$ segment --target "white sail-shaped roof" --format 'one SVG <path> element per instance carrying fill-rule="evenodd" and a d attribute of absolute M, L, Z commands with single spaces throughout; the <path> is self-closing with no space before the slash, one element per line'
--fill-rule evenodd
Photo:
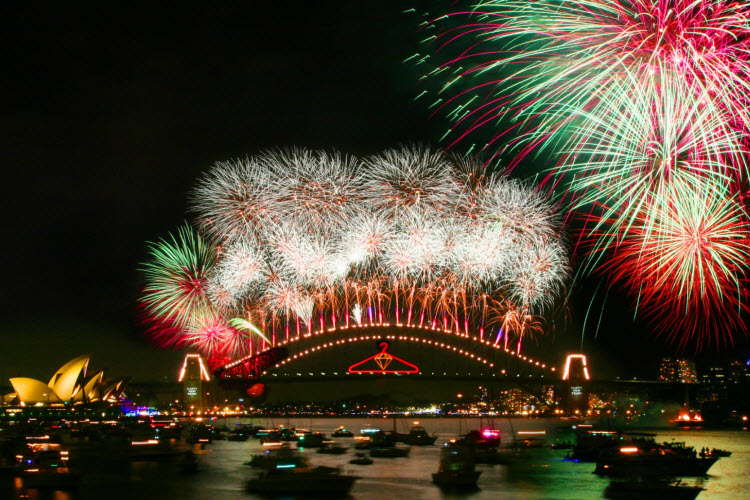
<path fill-rule="evenodd" d="M 56 373 L 50 381 L 49 386 L 52 387 L 62 401 L 67 402 L 71 400 L 75 394 L 80 379 L 85 376 L 85 372 L 90 358 L 88 354 L 74 359 L 62 366 Z"/>
<path fill-rule="evenodd" d="M 10 381 L 21 402 L 27 405 L 39 403 L 55 403 L 62 402 L 53 389 L 38 380 L 22 377 L 11 378 Z"/>

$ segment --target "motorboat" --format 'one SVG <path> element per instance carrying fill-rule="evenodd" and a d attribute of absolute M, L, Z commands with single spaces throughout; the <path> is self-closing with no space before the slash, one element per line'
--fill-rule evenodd
<path fill-rule="evenodd" d="M 372 459 L 366 456 L 364 452 L 358 452 L 353 459 L 349 461 L 350 464 L 359 465 L 370 465 L 374 463 Z"/>
<path fill-rule="evenodd" d="M 690 454 L 668 446 L 655 445 L 651 446 L 622 446 L 615 452 L 601 456 L 596 462 L 595 474 L 613 477 L 643 477 L 666 476 L 704 476 L 719 458 L 715 457 L 697 457 L 694 451 Z"/>
<path fill-rule="evenodd" d="M 354 433 L 348 430 L 343 426 L 339 426 L 332 434 L 332 437 L 353 437 Z"/>
<path fill-rule="evenodd" d="M 403 437 L 403 442 L 410 445 L 416 445 L 420 446 L 425 445 L 433 445 L 438 438 L 437 434 L 429 435 L 423 426 L 414 426 L 410 428 L 410 432 Z"/>
<path fill-rule="evenodd" d="M 455 446 L 467 446 L 475 448 L 496 448 L 500 446 L 501 439 L 499 430 L 487 428 L 489 429 L 473 430 L 462 436 L 459 439 L 451 441 L 451 444 Z"/>
<path fill-rule="evenodd" d="M 277 466 L 266 471 L 256 478 L 250 479 L 247 484 L 247 490 L 252 493 L 279 494 L 324 494 L 343 495 L 348 494 L 358 477 L 353 475 L 346 475 L 341 473 L 340 469 L 327 467 L 295 467 Z"/>
<path fill-rule="evenodd" d="M 188 430 L 188 434 L 186 440 L 187 443 L 192 444 L 200 443 L 201 444 L 208 444 L 212 443 L 214 438 L 214 434 L 211 428 L 203 424 L 199 424 L 192 427 Z"/>
<path fill-rule="evenodd" d="M 440 464 L 438 471 L 432 475 L 433 483 L 444 488 L 476 488 L 478 479 L 482 471 L 475 471 L 475 464 L 470 450 L 459 448 L 449 448 L 447 447 L 442 449 Z"/>
<path fill-rule="evenodd" d="M 296 444 L 298 448 L 317 448 L 322 446 L 327 439 L 324 433 L 317 432 L 313 433 L 307 432 L 300 436 L 299 436 Z"/>
<path fill-rule="evenodd" d="M 457 439 L 453 439 L 446 443 L 446 447 L 456 449 L 462 449 L 470 453 L 473 458 L 475 464 L 508 464 L 508 458 L 506 454 L 500 453 L 498 449 L 501 440 L 499 429 L 487 429 L 470 431 Z"/>
<path fill-rule="evenodd" d="M 278 443 L 280 444 L 269 445 L 266 450 L 262 453 L 254 455 L 246 464 L 256 468 L 262 468 L 267 469 L 281 467 L 306 467 L 308 463 L 307 459 L 298 451 L 293 449 L 286 443 Z"/>
<path fill-rule="evenodd" d="M 580 462 L 596 462 L 600 456 L 611 454 L 621 447 L 655 446 L 655 440 L 656 434 L 651 433 L 633 432 L 624 433 L 619 431 L 595 430 L 579 430 L 576 434 L 576 442 L 568 456 L 569 459 Z"/>
<path fill-rule="evenodd" d="M 387 434 L 380 430 L 377 431 L 368 433 L 368 434 L 355 438 L 356 442 L 355 449 L 364 450 L 376 448 L 391 447 L 395 446 L 397 441 L 392 433 Z"/>
<path fill-rule="evenodd" d="M 243 442 L 248 440 L 251 434 L 240 431 L 238 428 L 238 430 L 232 431 L 227 434 L 227 441 Z"/>
<path fill-rule="evenodd" d="M 613 481 L 604 489 L 604 498 L 615 500 L 630 500 L 634 499 L 643 500 L 661 500 L 665 499 L 676 500 L 693 500 L 705 489 L 697 485 L 693 486 L 682 484 L 681 480 L 657 481 L 651 480 L 647 481 L 637 480 L 629 481 Z"/>

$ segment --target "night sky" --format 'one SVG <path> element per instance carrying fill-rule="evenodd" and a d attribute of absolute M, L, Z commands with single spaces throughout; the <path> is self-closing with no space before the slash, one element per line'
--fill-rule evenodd
<path fill-rule="evenodd" d="M 4 281 L 0 289 L 0 378 L 19 375 L 46 378 L 62 363 L 79 354 L 92 353 L 92 367 L 142 380 L 174 377 L 183 354 L 151 348 L 135 318 L 136 298 L 143 281 L 138 267 L 146 258 L 146 243 L 165 236 L 187 218 L 187 195 L 198 177 L 216 161 L 248 156 L 273 147 L 302 146 L 365 156 L 398 145 L 419 143 L 437 146 L 447 124 L 440 118 L 430 118 L 425 102 L 413 101 L 421 90 L 421 70 L 401 62 L 418 50 L 417 16 L 402 13 L 407 3 L 358 0 L 354 2 L 283 2 L 276 9 L 243 1 L 236 6 L 187 11 L 127 5 L 98 12 L 36 11 L 33 7 L 4 16 L 14 29 L 6 33 L 0 146 L 3 168 Z M 583 349 L 594 356 L 593 367 L 610 376 L 654 376 L 658 356 L 673 349 L 651 335 L 646 324 L 634 323 L 627 301 L 614 290 L 608 296 L 597 339 L 589 323 Z M 564 351 L 580 348 L 581 326 L 597 281 L 589 279 L 574 288 L 567 318 L 555 323 L 555 332 L 524 344 L 527 351 L 553 361 Z M 747 341 L 721 356 L 748 357 Z M 591 311 L 603 310 L 596 301 Z"/>

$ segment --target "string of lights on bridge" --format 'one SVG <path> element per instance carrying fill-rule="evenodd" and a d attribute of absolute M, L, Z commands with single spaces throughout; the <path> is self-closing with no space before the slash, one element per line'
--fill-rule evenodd
<path fill-rule="evenodd" d="M 448 334 L 452 337 L 458 337 L 480 343 L 485 346 L 503 352 L 540 369 L 546 369 L 552 372 L 556 371 L 554 366 L 549 367 L 545 364 L 482 338 L 435 327 L 423 327 L 416 325 L 393 324 L 386 322 L 372 324 L 343 326 L 321 330 L 288 339 L 280 342 L 276 346 L 281 347 L 318 336 L 346 330 L 396 327 Z M 340 346 L 349 342 L 353 342 L 382 339 L 415 342 L 445 349 L 465 356 L 491 368 L 495 367 L 494 363 L 485 358 L 445 342 L 405 335 L 363 335 L 344 339 L 340 339 L 315 346 L 295 354 L 290 355 L 290 357 L 275 364 L 273 368 L 278 368 L 313 353 L 332 347 Z M 225 366 L 227 370 L 236 367 L 252 357 L 248 356 Z M 507 376 L 506 370 L 502 368 L 499 373 Z M 264 371 L 263 376 L 269 373 Z"/>

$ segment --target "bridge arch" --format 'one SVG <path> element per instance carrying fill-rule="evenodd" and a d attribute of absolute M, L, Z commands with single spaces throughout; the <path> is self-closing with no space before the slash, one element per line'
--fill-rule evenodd
<path fill-rule="evenodd" d="M 337 366 L 315 374 L 342 377 L 349 375 L 345 368 L 361 359 L 340 356 L 341 352 L 356 351 L 361 354 L 367 345 L 371 345 L 374 354 L 376 343 L 382 339 L 392 343 L 394 350 L 402 349 L 407 345 L 430 349 L 436 352 L 452 355 L 469 362 L 478 368 L 466 374 L 500 378 L 546 379 L 551 382 L 557 379 L 556 367 L 508 349 L 502 345 L 479 336 L 436 328 L 384 323 L 370 325 L 342 326 L 299 336 L 278 343 L 251 357 L 236 361 L 217 371 L 222 379 L 241 378 L 260 378 L 274 380 L 294 378 L 303 374 L 294 370 L 301 362 L 325 352 L 335 351 L 340 355 L 336 358 Z M 456 376 L 460 373 L 436 373 L 432 370 L 425 370 L 412 376 Z M 376 376 L 388 376 L 375 370 L 369 373 Z M 255 377 L 241 376 L 253 372 Z M 266 359 L 261 365 L 256 362 Z M 254 367 L 247 368 L 254 363 Z"/>

